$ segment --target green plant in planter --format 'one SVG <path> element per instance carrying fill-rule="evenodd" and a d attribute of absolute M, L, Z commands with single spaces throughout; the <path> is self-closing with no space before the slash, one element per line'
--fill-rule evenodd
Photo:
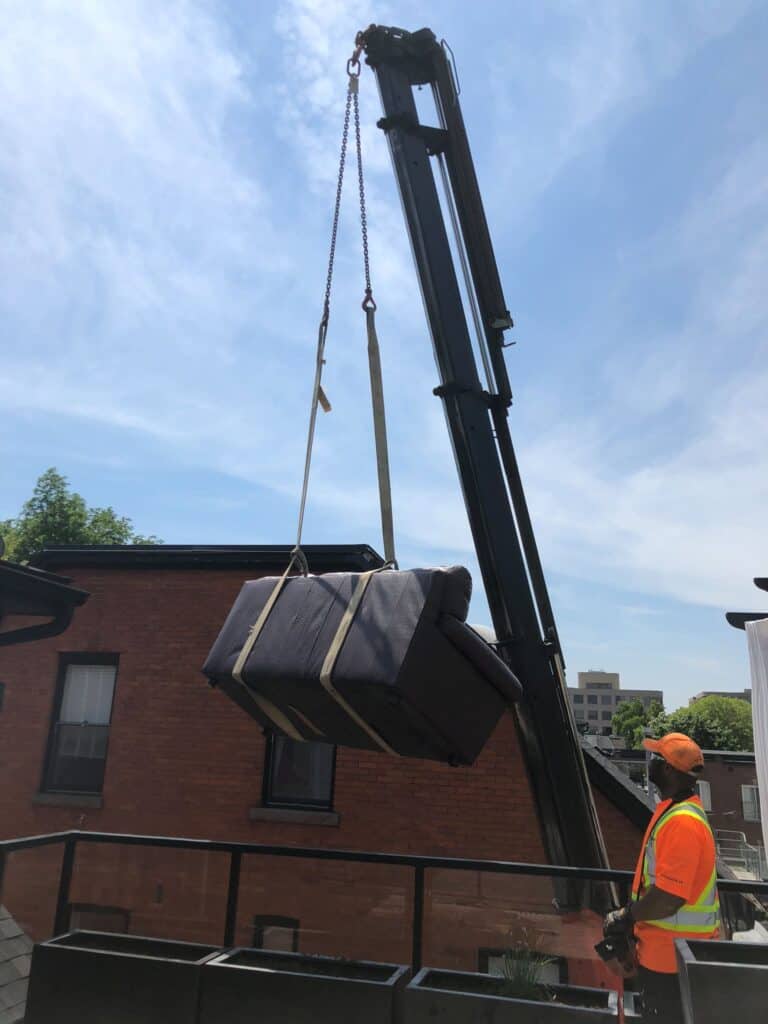
<path fill-rule="evenodd" d="M 554 961 L 520 942 L 506 952 L 503 959 L 503 977 L 501 989 L 504 996 L 533 1001 L 549 1001 L 552 997 L 550 991 L 542 979 L 544 969 Z"/>

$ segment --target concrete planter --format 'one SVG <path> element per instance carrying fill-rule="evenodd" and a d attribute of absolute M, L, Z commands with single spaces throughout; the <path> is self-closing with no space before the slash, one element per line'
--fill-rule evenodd
<path fill-rule="evenodd" d="M 36 945 L 33 952 L 25 1024 L 127 1024 L 196 1024 L 201 965 L 221 951 L 219 947 L 118 934 L 75 931 Z"/>
<path fill-rule="evenodd" d="M 520 999 L 504 995 L 504 979 L 486 975 L 426 968 L 420 971 L 405 990 L 405 1024 L 604 1024 L 618 1019 L 618 1002 L 616 993 L 608 990 L 562 985 L 547 985 L 553 999 L 540 1002 Z"/>
<path fill-rule="evenodd" d="M 201 972 L 200 1024 L 316 1024 L 320 1021 L 372 1024 L 400 1024 L 402 994 L 410 973 L 408 968 L 384 964 L 341 960 L 335 958 L 249 949 L 237 949 L 211 960 Z"/>
<path fill-rule="evenodd" d="M 756 1022 L 768 1019 L 768 944 L 700 940 L 677 940 L 676 944 L 682 999 L 686 1024 L 720 1024 L 724 1021 Z"/>

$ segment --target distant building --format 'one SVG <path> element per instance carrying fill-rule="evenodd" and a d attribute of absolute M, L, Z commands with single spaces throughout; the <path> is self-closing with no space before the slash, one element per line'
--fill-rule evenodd
<path fill-rule="evenodd" d="M 689 699 L 689 706 L 706 697 L 715 696 L 738 699 L 743 700 L 751 704 L 752 700 L 752 695 L 751 688 L 745 688 L 742 692 L 730 691 L 702 691 Z"/>
<path fill-rule="evenodd" d="M 568 687 L 569 700 L 578 726 L 585 724 L 589 732 L 608 736 L 612 735 L 612 722 L 614 714 L 623 701 L 640 700 L 646 709 L 655 701 L 663 703 L 663 692 L 658 690 L 621 689 L 619 673 L 591 670 L 578 673 L 578 687 Z"/>

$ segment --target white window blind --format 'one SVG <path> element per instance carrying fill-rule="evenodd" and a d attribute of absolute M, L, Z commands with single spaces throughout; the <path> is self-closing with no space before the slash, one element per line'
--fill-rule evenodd
<path fill-rule="evenodd" d="M 116 673 L 116 667 L 112 665 L 83 665 L 71 664 L 67 666 L 59 722 L 64 723 L 87 723 L 91 725 L 108 725 L 110 720 Z"/>
<path fill-rule="evenodd" d="M 712 808 L 711 801 L 711 790 L 710 783 L 706 781 L 697 781 L 697 787 L 698 795 L 700 798 L 705 811 L 711 812 Z"/>
<path fill-rule="evenodd" d="M 757 785 L 741 785 L 743 817 L 746 821 L 758 822 L 761 820 L 760 813 L 759 793 Z"/>

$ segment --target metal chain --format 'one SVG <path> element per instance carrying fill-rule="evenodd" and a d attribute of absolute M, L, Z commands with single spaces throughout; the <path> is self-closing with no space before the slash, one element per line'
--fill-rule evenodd
<path fill-rule="evenodd" d="M 330 407 L 322 388 L 322 369 L 325 362 L 324 353 L 330 314 L 330 305 L 351 112 L 354 111 L 354 118 L 365 286 L 365 296 L 361 305 L 366 314 L 372 395 L 383 536 L 387 563 L 396 566 L 393 535 L 390 483 L 380 363 L 375 325 L 376 304 L 372 295 L 368 239 L 366 202 L 363 171 L 358 87 L 361 68 L 359 57 L 362 50 L 362 40 L 359 32 L 353 57 L 347 62 L 348 86 L 343 127 L 322 318 L 319 324 L 314 386 L 310 414 L 296 542 L 286 576 L 295 562 L 306 576 L 310 570 L 302 548 L 301 543 L 307 498 L 318 403 L 328 412 Z"/>
<path fill-rule="evenodd" d="M 362 158 L 361 137 L 358 90 L 355 88 L 353 92 L 353 103 L 356 147 L 360 206 L 360 217 L 362 233 L 362 242 L 365 282 L 365 297 L 363 303 L 363 309 L 371 308 L 376 309 L 376 305 L 372 295 L 369 254 L 366 203 Z"/>
<path fill-rule="evenodd" d="M 339 166 L 331 238 L 326 284 L 323 308 L 323 321 L 327 323 L 330 311 L 330 300 L 334 267 L 341 201 L 348 140 L 350 116 L 350 110 L 353 92 L 352 83 L 354 79 L 350 78 L 350 87 L 347 93 Z"/>

